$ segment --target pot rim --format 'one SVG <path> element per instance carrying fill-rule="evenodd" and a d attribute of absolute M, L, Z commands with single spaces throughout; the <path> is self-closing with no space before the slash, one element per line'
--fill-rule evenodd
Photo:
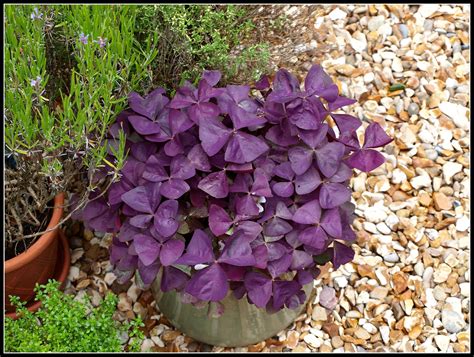
<path fill-rule="evenodd" d="M 57 228 L 42 235 L 40 237 L 33 245 L 19 255 L 4 262 L 5 274 L 15 271 L 35 260 L 49 245 L 53 239 L 55 239 L 59 226 Z M 58 224 L 63 214 L 65 197 L 64 191 L 56 195 L 54 199 L 54 207 L 51 219 L 46 229 L 49 229 Z"/>

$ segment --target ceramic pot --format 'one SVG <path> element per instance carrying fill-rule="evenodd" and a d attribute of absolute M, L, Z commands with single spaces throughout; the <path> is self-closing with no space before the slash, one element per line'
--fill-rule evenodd
<path fill-rule="evenodd" d="M 171 324 L 185 334 L 197 340 L 210 345 L 228 347 L 248 346 L 270 338 L 286 328 L 303 312 L 310 297 L 313 287 L 313 281 L 303 287 L 307 297 L 305 303 L 293 310 L 286 308 L 272 314 L 267 313 L 265 309 L 258 308 L 248 302 L 246 296 L 238 301 L 231 291 L 221 302 L 224 306 L 224 314 L 217 318 L 208 318 L 206 308 L 199 309 L 190 304 L 182 303 L 179 294 L 173 291 L 163 293 L 160 289 L 160 275 L 152 285 L 151 289 L 155 298 L 160 312 L 164 314 Z"/>

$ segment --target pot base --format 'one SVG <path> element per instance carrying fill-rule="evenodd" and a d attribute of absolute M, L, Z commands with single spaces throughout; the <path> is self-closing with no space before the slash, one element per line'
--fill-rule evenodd
<path fill-rule="evenodd" d="M 274 336 L 289 326 L 303 311 L 310 297 L 313 287 L 313 281 L 303 287 L 307 297 L 305 303 L 293 310 L 286 308 L 272 314 L 249 303 L 246 297 L 238 300 L 230 293 L 221 302 L 224 306 L 224 314 L 218 318 L 208 318 L 207 313 L 207 308 L 199 309 L 190 304 L 181 303 L 180 295 L 174 291 L 163 293 L 160 289 L 159 279 L 156 279 L 151 288 L 159 309 L 175 327 L 185 334 L 197 340 L 214 346 L 231 347 L 240 347 L 254 344 Z"/>
<path fill-rule="evenodd" d="M 60 282 L 61 284 L 60 289 L 62 290 L 64 288 L 67 276 L 68 276 L 70 265 L 70 257 L 69 244 L 67 239 L 63 231 L 59 228 L 59 236 L 58 255 L 57 262 L 55 267 L 54 274 L 51 278 Z M 41 302 L 32 300 L 25 307 L 31 312 L 36 312 L 41 306 Z M 11 318 L 15 320 L 18 319 L 16 312 L 10 312 L 5 314 L 5 317 Z"/>

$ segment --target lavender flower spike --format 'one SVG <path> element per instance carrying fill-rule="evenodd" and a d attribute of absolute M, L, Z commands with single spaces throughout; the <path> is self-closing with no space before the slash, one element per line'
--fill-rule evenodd
<path fill-rule="evenodd" d="M 107 42 L 107 38 L 98 37 L 98 40 L 94 40 L 93 42 L 98 43 L 100 47 L 100 48 L 104 48 L 106 46 Z"/>
<path fill-rule="evenodd" d="M 88 36 L 90 35 L 83 35 L 85 34 L 81 32 L 79 36 L 79 40 L 84 44 L 88 44 Z"/>
<path fill-rule="evenodd" d="M 35 87 L 39 85 L 41 81 L 41 76 L 37 76 L 36 79 L 33 79 L 30 81 L 30 85 L 33 87 Z"/>
<path fill-rule="evenodd" d="M 43 13 L 40 13 L 38 9 L 38 8 L 35 7 L 33 12 L 30 16 L 32 20 L 38 19 L 42 19 Z"/>

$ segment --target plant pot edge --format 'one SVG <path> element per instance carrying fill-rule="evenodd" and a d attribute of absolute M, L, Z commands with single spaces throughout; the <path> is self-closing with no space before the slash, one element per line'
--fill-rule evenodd
<path fill-rule="evenodd" d="M 69 272 L 71 261 L 70 247 L 67 238 L 62 230 L 59 230 L 59 238 L 60 236 L 59 247 L 62 248 L 58 250 L 58 259 L 55 270 L 55 275 L 51 278 L 61 282 L 60 290 L 63 290 L 66 284 L 66 280 Z M 34 303 L 26 306 L 29 311 L 33 313 L 37 311 L 41 306 L 41 301 L 35 301 Z M 15 320 L 20 317 L 14 312 L 8 312 L 4 316 Z"/>
<path fill-rule="evenodd" d="M 29 306 L 37 310 L 38 306 L 33 303 L 34 293 L 34 286 L 38 283 L 46 283 L 48 279 L 65 277 L 61 283 L 65 282 L 70 266 L 70 259 L 69 244 L 62 231 L 58 228 L 45 233 L 30 247 L 25 251 L 11 259 L 4 261 L 5 276 L 4 289 L 4 310 L 7 314 L 16 313 L 8 300 L 8 295 L 18 295 L 22 301 L 27 301 Z M 61 192 L 56 195 L 54 199 L 54 206 L 50 221 L 46 229 L 51 229 L 59 223 L 62 217 L 64 209 L 65 193 Z M 55 253 L 47 252 L 52 249 Z M 64 265 L 58 264 L 61 260 Z"/>
<path fill-rule="evenodd" d="M 35 260 L 51 243 L 55 239 L 58 232 L 58 227 L 57 229 L 44 233 L 33 245 L 19 255 L 12 258 L 4 262 L 5 276 L 9 273 L 19 269 Z M 62 192 L 56 195 L 54 199 L 54 210 L 46 230 L 51 228 L 58 224 L 62 216 L 65 196 L 66 195 Z"/>

